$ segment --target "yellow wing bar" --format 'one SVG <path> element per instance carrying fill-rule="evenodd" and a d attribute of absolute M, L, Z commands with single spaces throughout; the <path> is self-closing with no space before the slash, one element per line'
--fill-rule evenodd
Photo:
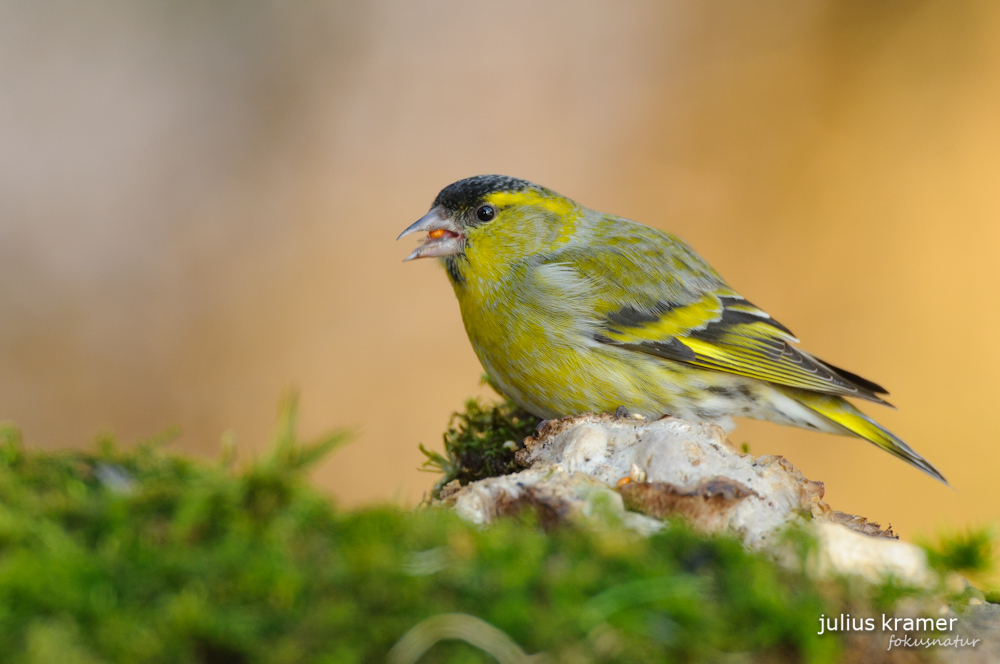
<path fill-rule="evenodd" d="M 887 392 L 876 384 L 827 364 L 791 346 L 796 339 L 790 331 L 758 308 L 738 297 L 709 293 L 696 302 L 679 306 L 660 305 L 648 311 L 623 310 L 609 314 L 600 340 L 613 345 L 709 369 L 741 375 L 777 384 L 830 394 L 855 397 L 885 403 L 877 394 Z"/>

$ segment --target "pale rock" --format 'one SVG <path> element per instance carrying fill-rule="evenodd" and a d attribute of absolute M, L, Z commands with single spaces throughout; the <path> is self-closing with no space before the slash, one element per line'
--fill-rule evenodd
<path fill-rule="evenodd" d="M 818 541 L 818 550 L 813 562 L 815 572 L 822 576 L 834 574 L 860 576 L 872 583 L 877 583 L 890 576 L 902 580 L 915 587 L 931 588 L 937 583 L 937 575 L 929 568 L 924 550 L 907 542 L 892 538 L 876 537 L 860 533 L 841 524 L 827 521 L 816 521 L 812 527 Z"/>
<path fill-rule="evenodd" d="M 921 548 L 899 540 L 866 519 L 834 511 L 823 500 L 823 483 L 807 480 L 791 463 L 779 456 L 753 456 L 738 451 L 718 425 L 694 423 L 670 417 L 653 422 L 589 414 L 544 423 L 537 435 L 526 439 L 516 458 L 527 470 L 505 476 L 485 479 L 460 488 L 455 482 L 443 489 L 441 501 L 471 523 L 486 524 L 502 514 L 515 513 L 530 505 L 546 527 L 568 518 L 611 517 L 646 535 L 658 530 L 664 517 L 679 514 L 702 532 L 735 534 L 751 549 L 766 551 L 789 564 L 798 564 L 781 535 L 788 525 L 797 524 L 813 532 L 819 547 L 807 564 L 819 575 L 855 575 L 876 583 L 890 575 L 905 584 L 930 588 L 937 580 Z"/>

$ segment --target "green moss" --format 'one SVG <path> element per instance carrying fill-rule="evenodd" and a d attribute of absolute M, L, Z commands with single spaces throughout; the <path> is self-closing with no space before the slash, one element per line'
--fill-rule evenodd
<path fill-rule="evenodd" d="M 427 509 L 412 513 L 389 506 L 342 512 L 309 485 L 304 471 L 345 437 L 341 432 L 306 445 L 296 439 L 293 401 L 285 408 L 267 455 L 238 470 L 230 462 L 200 462 L 166 453 L 156 440 L 124 452 L 107 437 L 96 452 L 43 453 L 26 450 L 14 428 L 0 430 L 0 650 L 10 662 L 382 662 L 399 637 L 428 617 L 452 613 L 475 615 L 501 631 L 527 652 L 544 651 L 563 659 L 590 652 L 599 661 L 709 661 L 723 652 L 789 653 L 805 661 L 832 661 L 840 646 L 837 640 L 815 636 L 815 618 L 829 607 L 807 578 L 784 571 L 728 538 L 705 538 L 676 523 L 648 540 L 616 528 L 593 530 L 569 526 L 545 533 L 530 514 L 483 529 L 470 526 L 445 510 Z M 434 646 L 421 662 L 487 661 L 481 651 L 464 644 L 442 643 Z M 489 421 L 488 409 L 470 417 L 469 422 Z"/>
<path fill-rule="evenodd" d="M 1000 601 L 1000 594 L 996 587 L 996 578 L 991 576 L 996 568 L 996 558 L 995 535 L 993 529 L 988 527 L 970 527 L 963 531 L 947 531 L 939 532 L 935 540 L 926 540 L 921 543 L 927 554 L 928 563 L 942 574 L 959 573 L 973 584 L 960 593 L 951 597 L 953 603 L 961 604 L 969 593 L 977 599 L 984 599 L 993 603 Z"/>
<path fill-rule="evenodd" d="M 341 431 L 307 444 L 296 438 L 294 399 L 286 404 L 267 454 L 238 468 L 229 445 L 220 462 L 197 461 L 165 452 L 161 438 L 124 451 L 106 436 L 95 452 L 46 453 L 26 450 L 15 428 L 0 428 L 0 648 L 4 661 L 18 664 L 60 662 L 382 663 L 403 636 L 424 637 L 430 649 L 419 662 L 488 662 L 490 648 L 504 646 L 550 655 L 552 662 L 712 662 L 729 657 L 736 661 L 833 662 L 846 650 L 839 634 L 816 635 L 819 616 L 840 614 L 850 599 L 833 584 L 818 584 L 803 573 L 781 568 L 765 555 L 750 553 L 734 538 L 705 536 L 674 522 L 649 539 L 612 525 L 582 527 L 571 524 L 545 531 L 531 512 L 484 528 L 471 526 L 441 508 L 407 511 L 387 505 L 344 512 L 308 483 L 309 467 L 347 438 Z M 513 430 L 500 409 L 467 410 L 453 434 L 453 448 Z M 452 619 L 465 626 L 456 632 L 442 631 L 441 623 Z M 482 645 L 437 640 L 457 634 Z M 403 648 L 395 650 L 393 662 L 411 662 Z M 799 536 L 797 550 L 806 557 L 811 543 Z"/>
<path fill-rule="evenodd" d="M 876 585 L 866 590 L 869 602 L 878 613 L 891 613 L 894 607 L 901 601 L 907 598 L 919 597 L 926 594 L 926 590 L 903 583 L 891 576 Z"/>
<path fill-rule="evenodd" d="M 928 560 L 935 568 L 944 571 L 954 571 L 967 574 L 987 574 L 993 569 L 995 552 L 994 547 L 994 535 L 990 528 L 970 528 L 964 531 L 940 534 L 936 542 L 924 542 L 923 546 L 927 552 Z"/>
<path fill-rule="evenodd" d="M 522 441 L 533 433 L 541 420 L 525 411 L 508 399 L 492 404 L 487 404 L 475 399 L 468 399 L 464 411 L 453 413 L 448 428 L 443 436 L 444 454 L 430 450 L 421 444 L 419 449 L 428 457 L 421 469 L 444 474 L 432 491 L 435 498 L 444 485 L 457 479 L 462 485 L 485 478 L 507 474 L 521 470 L 515 460 L 515 452 L 523 445 Z"/>

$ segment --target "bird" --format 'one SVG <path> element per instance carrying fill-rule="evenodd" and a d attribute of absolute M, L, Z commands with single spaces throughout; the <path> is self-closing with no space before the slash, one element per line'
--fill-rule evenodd
<path fill-rule="evenodd" d="M 427 213 L 398 236 L 426 233 L 425 241 L 404 259 L 437 258 L 444 268 L 456 296 L 468 338 L 488 377 L 503 395 L 539 418 L 550 419 L 587 412 L 627 412 L 649 420 L 670 416 L 718 424 L 728 431 L 734 427 L 733 417 L 744 417 L 864 439 L 948 485 L 943 475 L 910 446 L 846 400 L 852 398 L 892 406 L 881 397 L 889 393 L 879 385 L 800 350 L 791 331 L 729 286 L 715 269 L 678 236 L 617 216 L 594 211 L 549 189 L 522 179 L 499 175 L 481 175 L 457 181 L 441 190 Z"/>

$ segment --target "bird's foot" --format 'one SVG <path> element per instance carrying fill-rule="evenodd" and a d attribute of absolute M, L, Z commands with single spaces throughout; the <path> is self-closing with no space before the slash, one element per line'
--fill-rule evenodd
<path fill-rule="evenodd" d="M 615 418 L 619 420 L 632 420 L 645 421 L 646 417 L 639 413 L 631 413 L 628 408 L 620 404 L 617 408 L 614 414 Z"/>

